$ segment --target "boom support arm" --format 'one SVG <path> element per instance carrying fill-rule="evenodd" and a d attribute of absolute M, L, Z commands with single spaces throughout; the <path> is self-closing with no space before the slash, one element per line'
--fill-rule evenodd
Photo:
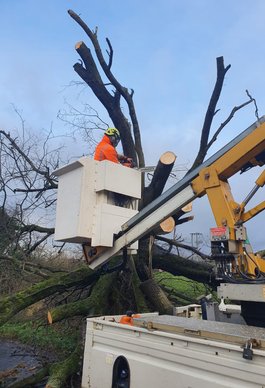
<path fill-rule="evenodd" d="M 113 247 L 102 251 L 94 256 L 90 265 L 91 268 L 95 268 L 106 262 L 123 248 L 131 244 L 138 239 L 152 231 L 155 226 L 171 215 L 177 212 L 184 206 L 196 198 L 201 197 L 207 194 L 216 220 L 217 226 L 228 228 L 230 247 L 233 246 L 232 252 L 234 258 L 229 265 L 235 273 L 237 265 L 243 266 L 253 276 L 256 264 L 249 265 L 243 264 L 250 261 L 246 257 L 243 237 L 239 238 L 238 225 L 249 219 L 265 208 L 265 203 L 262 203 L 250 211 L 245 213 L 234 200 L 228 183 L 228 179 L 239 171 L 243 172 L 254 166 L 262 166 L 265 162 L 265 115 L 260 120 L 252 125 L 205 162 L 187 175 L 180 181 L 143 209 L 135 216 L 122 226 L 122 230 L 116 237 Z M 239 264 L 237 261 L 240 255 L 241 257 Z"/>

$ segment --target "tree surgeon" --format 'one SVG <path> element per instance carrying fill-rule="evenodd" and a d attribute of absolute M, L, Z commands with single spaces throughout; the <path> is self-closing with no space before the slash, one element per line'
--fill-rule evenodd
<path fill-rule="evenodd" d="M 94 160 L 100 161 L 107 160 L 116 163 L 120 163 L 124 166 L 133 167 L 133 159 L 117 153 L 116 148 L 120 140 L 120 133 L 118 129 L 114 128 L 108 128 L 105 132 L 102 139 L 97 146 L 95 152 L 94 156 Z"/>

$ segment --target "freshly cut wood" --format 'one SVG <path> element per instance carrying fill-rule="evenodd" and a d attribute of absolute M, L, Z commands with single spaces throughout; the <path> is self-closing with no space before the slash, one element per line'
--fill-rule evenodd
<path fill-rule="evenodd" d="M 185 213 L 192 211 L 192 202 L 190 202 L 190 203 L 183 207 L 181 210 Z"/>
<path fill-rule="evenodd" d="M 171 217 L 169 217 L 160 223 L 160 225 L 154 230 L 154 234 L 157 235 L 161 235 L 171 233 L 174 229 L 175 225 L 175 221 L 173 217 L 169 216 Z"/>
<path fill-rule="evenodd" d="M 152 180 L 149 186 L 145 189 L 142 207 L 144 207 L 155 199 L 160 195 L 161 195 L 170 174 L 172 170 L 174 163 L 176 159 L 176 155 L 171 151 L 167 151 L 162 154 L 155 169 Z"/>
<path fill-rule="evenodd" d="M 176 160 L 176 156 L 173 152 L 169 151 L 166 151 L 166 152 L 162 154 L 159 160 L 159 162 L 165 165 L 169 165 L 174 164 L 175 160 Z"/>
<path fill-rule="evenodd" d="M 83 43 L 83 41 L 80 41 L 75 44 L 75 48 L 76 50 L 80 48 L 80 47 Z"/>

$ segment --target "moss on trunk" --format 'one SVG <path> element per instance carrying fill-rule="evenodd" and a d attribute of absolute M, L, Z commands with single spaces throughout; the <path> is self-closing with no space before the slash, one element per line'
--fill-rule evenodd
<path fill-rule="evenodd" d="M 51 317 L 53 323 L 72 317 L 77 316 L 96 315 L 101 314 L 99 315 L 107 314 L 109 306 L 108 300 L 110 289 L 115 281 L 117 274 L 113 273 L 101 276 L 93 288 L 91 295 L 88 297 L 75 302 L 65 304 L 54 308 L 50 310 Z"/>
<path fill-rule="evenodd" d="M 22 291 L 8 297 L 0 299 L 0 324 L 5 323 L 17 313 L 22 310 L 38 301 L 43 299 L 58 292 L 62 292 L 74 286 L 81 285 L 89 285 L 98 279 L 100 275 L 100 271 L 93 271 L 87 267 L 83 267 L 66 275 L 54 276 L 52 278 L 36 284 Z"/>
<path fill-rule="evenodd" d="M 45 388 L 60 388 L 65 387 L 65 383 L 68 377 L 72 375 L 77 372 L 80 368 L 80 362 L 83 349 L 81 345 L 77 345 L 75 350 L 68 358 L 61 362 L 56 363 L 49 368 L 49 374 L 50 376 L 47 383 Z"/>

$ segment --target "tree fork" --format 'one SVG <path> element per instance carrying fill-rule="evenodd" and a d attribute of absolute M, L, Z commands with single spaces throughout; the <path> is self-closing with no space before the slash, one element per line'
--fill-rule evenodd
<path fill-rule="evenodd" d="M 130 139 L 131 134 L 129 122 L 126 120 L 125 115 L 123 121 L 125 125 L 123 126 L 119 126 L 114 114 L 110 115 L 111 118 L 115 126 L 127 132 L 126 135 L 129 139 L 130 152 L 127 152 L 126 148 L 128 145 L 122 140 L 125 154 L 133 158 L 135 163 L 141 167 L 143 167 L 145 163 L 144 160 L 144 156 L 142 148 L 139 124 L 136 113 L 133 100 L 133 93 L 129 93 L 127 88 L 121 85 L 111 72 L 110 64 L 107 64 L 103 56 L 101 48 L 97 38 L 97 32 L 93 33 L 89 27 L 84 22 L 74 11 L 68 9 L 68 14 L 78 23 L 85 32 L 89 38 L 95 50 L 96 55 L 100 65 L 106 76 L 118 92 L 125 100 L 128 106 L 130 116 L 132 123 L 135 142 L 134 145 L 131 137 Z M 116 107 L 120 112 L 123 115 L 120 105 Z M 111 47 L 111 59 L 113 56 L 113 51 Z M 107 39 L 108 46 L 110 47 L 110 43 Z M 104 105 L 108 111 L 107 106 Z M 137 161 L 136 153 L 138 157 Z"/>
<path fill-rule="evenodd" d="M 100 314 L 101 315 L 107 314 L 108 302 L 108 297 L 110 290 L 117 275 L 116 272 L 110 274 L 102 275 L 96 283 L 93 288 L 91 295 L 88 297 L 75 302 L 68 303 L 54 308 L 49 311 L 50 324 L 61 321 L 68 318 L 75 316 L 79 316 L 96 315 Z"/>

